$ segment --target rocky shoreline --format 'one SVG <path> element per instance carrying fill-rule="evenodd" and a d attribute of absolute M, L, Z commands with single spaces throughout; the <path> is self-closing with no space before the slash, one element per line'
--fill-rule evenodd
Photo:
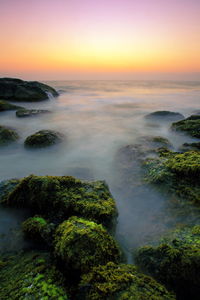
<path fill-rule="evenodd" d="M 152 244 L 134 250 L 133 256 L 135 261 L 135 265 L 126 264 L 126 259 L 120 246 L 115 239 L 115 228 L 118 213 L 115 202 L 106 183 L 102 181 L 83 181 L 70 176 L 39 176 L 31 175 L 24 178 L 7 180 L 0 183 L 0 202 L 2 207 L 28 210 L 28 218 L 21 224 L 21 228 L 16 232 L 16 236 L 22 231 L 24 238 L 31 244 L 22 251 L 14 253 L 1 253 L 0 262 L 0 276 L 2 287 L 0 291 L 0 299 L 80 299 L 91 300 L 118 299 L 122 300 L 129 299 L 198 299 L 200 290 L 199 272 L 200 268 L 200 227 L 198 221 L 190 226 L 183 224 L 179 224 L 172 230 L 165 234 L 161 240 L 154 240 Z M 170 200 L 176 202 L 176 209 L 172 206 L 173 213 L 186 214 L 191 207 L 199 214 L 200 202 L 200 153 L 198 147 L 188 144 L 178 151 L 174 151 L 171 142 L 162 136 L 141 137 L 137 144 L 129 145 L 119 149 L 116 154 L 117 170 L 121 175 L 121 182 L 116 183 L 119 185 L 132 180 L 132 174 L 136 169 L 138 176 L 144 179 L 144 185 L 149 185 L 169 195 Z M 177 131 L 198 138 L 200 130 L 199 115 L 193 115 L 187 118 L 178 113 L 162 111 L 153 113 L 144 118 L 149 122 L 159 122 L 164 119 L 173 131 Z M 35 95 L 34 89 L 38 90 L 39 86 L 45 93 L 48 89 L 38 83 L 30 84 L 17 79 L 4 79 L 4 85 L 10 83 L 9 91 L 3 93 L 0 79 L 0 96 L 4 108 L 18 110 L 17 106 L 13 107 L 6 100 L 20 101 L 18 97 L 24 89 L 30 89 L 22 99 L 28 99 L 28 95 Z M 25 139 L 25 144 L 30 144 L 33 148 L 51 146 L 64 138 L 62 134 L 45 130 Z M 1 128 L 9 130 L 9 134 L 17 139 L 16 133 L 6 128 Z M 13 99 L 11 95 L 13 81 L 17 88 L 13 88 Z M 0 141 L 4 139 L 0 130 Z M 35 96 L 31 99 L 40 99 Z"/>

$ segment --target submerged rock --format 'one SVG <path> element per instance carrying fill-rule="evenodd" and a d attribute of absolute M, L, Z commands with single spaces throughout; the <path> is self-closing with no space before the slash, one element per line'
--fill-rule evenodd
<path fill-rule="evenodd" d="M 48 98 L 48 94 L 50 94 L 54 97 L 58 95 L 57 91 L 53 88 L 45 84 L 35 81 L 24 81 L 20 79 L 10 78 L 0 78 L 0 98 L 7 100 L 20 101 L 30 101 L 28 102 L 36 101 L 40 101 L 44 100 Z"/>
<path fill-rule="evenodd" d="M 166 120 L 168 121 L 179 120 L 184 118 L 185 117 L 181 114 L 177 112 L 165 111 L 157 111 L 146 115 L 145 118 L 149 120 L 154 120 L 158 119 L 160 121 L 166 121 Z"/>
<path fill-rule="evenodd" d="M 195 226 L 193 227 L 187 227 L 175 230 L 162 240 L 158 246 L 145 246 L 139 249 L 136 256 L 136 261 L 142 270 L 153 276 L 159 281 L 173 289 L 177 294 L 178 299 L 192 299 L 196 300 L 199 299 L 200 287 L 200 280 L 199 276 L 200 268 L 200 226 Z"/>
<path fill-rule="evenodd" d="M 19 137 L 16 131 L 8 127 L 4 126 L 0 126 L 0 146 L 3 145 L 9 144 L 10 143 L 16 141 Z"/>
<path fill-rule="evenodd" d="M 34 215 L 38 214 L 43 216 L 49 218 L 57 223 L 68 218 L 69 217 L 75 215 L 90 219 L 108 226 L 112 226 L 117 215 L 117 211 L 115 203 L 105 182 L 99 181 L 92 182 L 82 181 L 72 177 L 66 176 L 37 176 L 31 175 L 21 180 L 20 182 L 10 194 L 4 195 L 5 203 L 10 206 L 16 207 L 29 208 Z"/>
<path fill-rule="evenodd" d="M 95 222 L 80 218 L 76 217 L 71 217 L 70 219 L 60 224 L 55 234 L 55 248 L 54 252 L 56 257 L 62 261 L 67 269 L 73 271 L 77 272 L 77 275 L 87 273 L 92 267 L 105 264 L 110 261 L 117 263 L 120 259 L 120 251 L 115 241 L 106 231 L 101 224 L 96 224 Z"/>
<path fill-rule="evenodd" d="M 16 116 L 19 117 L 26 117 L 40 115 L 38 114 L 50 113 L 50 111 L 46 110 L 30 109 L 20 109 L 16 111 Z"/>
<path fill-rule="evenodd" d="M 200 138 L 200 115 L 193 115 L 181 121 L 173 123 L 171 127 L 172 129 L 173 130 L 182 132 L 188 134 L 193 137 Z"/>
<path fill-rule="evenodd" d="M 116 264 L 110 262 L 105 265 L 94 267 L 91 272 L 83 276 L 81 282 L 79 286 L 80 299 L 91 300 L 114 300 L 112 299 L 121 300 L 154 300 L 152 299 L 161 300 L 169 300 L 175 299 L 175 296 L 167 291 L 165 287 L 160 284 L 150 277 L 138 272 L 134 265 Z M 85 297 L 81 298 L 82 293 Z"/>
<path fill-rule="evenodd" d="M 62 141 L 63 136 L 59 133 L 51 130 L 42 130 L 37 132 L 32 135 L 27 137 L 24 143 L 25 146 L 32 148 L 39 148 L 51 146 L 58 143 Z"/>
<path fill-rule="evenodd" d="M 64 279 L 63 275 L 56 269 L 47 253 L 42 253 L 36 252 L 30 251 L 32 252 L 24 252 L 17 254 L 12 253 L 9 255 L 0 255 L 0 280 L 1 284 L 0 295 L 0 299 L 18 300 L 27 299 L 33 299 L 37 300 L 46 299 L 56 300 L 60 299 L 65 300 L 69 300 L 66 290 L 65 291 Z"/>
<path fill-rule="evenodd" d="M 17 106 L 6 101 L 2 100 L 0 100 L 0 111 L 14 110 L 23 109 L 23 107 Z"/>

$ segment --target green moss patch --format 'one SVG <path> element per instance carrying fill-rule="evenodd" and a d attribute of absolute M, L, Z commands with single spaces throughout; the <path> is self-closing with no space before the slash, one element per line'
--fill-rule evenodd
<path fill-rule="evenodd" d="M 165 300 L 175 299 L 175 297 L 171 294 L 160 284 L 151 278 L 138 272 L 135 266 L 131 265 L 122 265 L 124 264 L 117 265 L 111 262 L 110 261 L 107 265 L 95 267 L 89 274 L 84 275 L 81 282 L 79 286 L 80 293 L 81 295 L 81 291 L 85 291 L 85 297 L 79 299 L 92 300 L 114 300 L 112 299 L 121 300 L 129 300 L 127 299 L 136 300 L 156 300 L 167 299 Z"/>
<path fill-rule="evenodd" d="M 200 115 L 192 115 L 190 117 L 178 122 L 173 123 L 171 128 L 174 130 L 183 132 L 188 134 L 193 137 L 200 138 Z"/>

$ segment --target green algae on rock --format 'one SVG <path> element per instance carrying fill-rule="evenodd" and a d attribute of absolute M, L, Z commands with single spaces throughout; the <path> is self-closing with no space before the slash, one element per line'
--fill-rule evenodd
<path fill-rule="evenodd" d="M 42 114 L 49 113 L 51 112 L 47 110 L 32 109 L 28 109 L 22 108 L 23 109 L 18 109 L 16 112 L 16 116 L 20 118 L 35 116 Z"/>
<path fill-rule="evenodd" d="M 178 122 L 172 123 L 172 127 L 171 125 L 172 130 L 179 131 L 187 134 L 193 137 L 200 138 L 200 115 L 193 115 L 183 120 Z"/>
<path fill-rule="evenodd" d="M 29 208 L 35 214 L 39 214 L 52 220 L 64 220 L 73 215 L 84 217 L 110 227 L 114 224 L 117 213 L 115 202 L 111 195 L 107 185 L 102 181 L 89 182 L 87 181 L 82 181 L 70 176 L 37 176 L 31 175 L 21 180 L 19 184 L 15 188 L 8 196 L 6 202 L 9 206 Z"/>
<path fill-rule="evenodd" d="M 161 157 L 159 158 L 146 160 L 145 165 L 147 173 L 146 176 L 146 180 L 150 183 L 159 184 L 163 184 L 168 190 L 170 192 L 174 193 L 179 196 L 189 200 L 195 204 L 200 205 L 200 181 L 199 177 L 200 171 L 200 153 L 197 151 L 189 151 L 184 153 L 180 153 L 168 151 L 163 151 L 165 152 L 160 152 Z"/>
<path fill-rule="evenodd" d="M 166 121 L 164 120 L 170 121 L 183 119 L 184 117 L 183 115 L 177 112 L 165 111 L 156 111 L 146 115 L 145 118 L 149 120 L 156 120 L 156 119 L 160 121 Z"/>
<path fill-rule="evenodd" d="M 7 100 L 19 101 L 26 101 L 30 102 L 37 101 L 41 101 L 47 99 L 48 99 L 48 94 L 50 94 L 55 97 L 59 95 L 58 94 L 57 91 L 53 88 L 45 84 L 35 81 L 24 81 L 20 79 L 10 78 L 0 78 L 0 98 Z"/>
<path fill-rule="evenodd" d="M 56 144 L 62 141 L 63 136 L 59 133 L 51 130 L 42 130 L 37 132 L 32 135 L 27 137 L 24 143 L 25 146 L 31 148 L 39 148 L 51 146 Z"/>
<path fill-rule="evenodd" d="M 112 299 L 121 300 L 169 300 L 175 299 L 174 295 L 168 292 L 165 287 L 158 283 L 150 277 L 143 274 L 139 273 L 134 265 L 118 264 L 112 263 L 114 262 L 110 262 L 105 265 L 94 267 L 89 274 L 83 275 L 82 280 L 79 286 L 80 299 L 89 300 L 114 300 Z M 81 294 L 84 296 L 81 299 Z"/>
<path fill-rule="evenodd" d="M 23 109 L 22 107 L 18 106 L 15 105 L 3 100 L 0 100 L 0 111 L 14 110 Z"/>
<path fill-rule="evenodd" d="M 102 225 L 82 218 L 75 217 L 71 217 L 71 218 L 59 225 L 56 231 L 54 245 L 55 243 L 55 248 L 54 252 L 56 257 L 62 261 L 67 269 L 77 272 L 77 274 L 82 274 L 86 273 L 91 270 L 92 267 L 105 264 L 110 261 L 117 263 L 121 259 L 121 254 L 118 246 L 114 239 L 109 235 Z"/>
<path fill-rule="evenodd" d="M 27 299 L 42 300 L 69 300 L 67 293 L 64 286 L 64 280 L 63 276 L 54 266 L 50 259 L 49 254 L 30 251 L 31 252 L 24 252 L 16 254 L 10 254 L 1 255 L 0 274 L 1 289 L 0 290 L 0 299 L 9 300 L 22 300 Z"/>
<path fill-rule="evenodd" d="M 8 127 L 4 126 L 1 126 L 0 124 L 0 146 L 9 144 L 10 143 L 16 141 L 19 137 L 16 131 Z"/>
<path fill-rule="evenodd" d="M 142 270 L 153 276 L 162 283 L 174 289 L 179 299 L 199 299 L 200 287 L 200 280 L 199 276 L 200 268 L 200 226 L 198 225 L 193 227 L 184 227 L 171 232 L 164 238 L 160 242 L 159 246 L 144 246 L 139 249 L 136 255 L 136 262 Z"/>
<path fill-rule="evenodd" d="M 33 241 L 39 242 L 43 242 L 49 244 L 51 243 L 52 237 L 54 230 L 55 227 L 54 224 L 48 222 L 43 218 L 39 216 L 35 216 L 30 218 L 29 218 L 25 221 L 22 224 L 22 230 L 26 238 L 27 238 Z"/>

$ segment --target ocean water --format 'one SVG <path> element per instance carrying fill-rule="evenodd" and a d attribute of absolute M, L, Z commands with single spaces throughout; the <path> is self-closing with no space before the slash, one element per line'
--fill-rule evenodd
<path fill-rule="evenodd" d="M 119 149 L 127 145 L 138 143 L 139 138 L 147 136 L 162 136 L 169 139 L 176 151 L 183 142 L 194 140 L 183 135 L 175 133 L 170 130 L 170 124 L 161 122 L 154 124 L 145 120 L 144 116 L 148 113 L 158 110 L 168 110 L 180 112 L 186 117 L 199 110 L 200 112 L 200 82 L 139 81 L 54 81 L 46 82 L 60 91 L 60 97 L 37 103 L 21 103 L 25 108 L 48 109 L 51 113 L 28 118 L 17 118 L 14 111 L 0 112 L 0 124 L 12 127 L 18 131 L 20 138 L 18 142 L 0 149 L 0 180 L 23 177 L 30 174 L 43 175 L 72 175 L 85 180 L 104 180 L 108 183 L 110 190 L 116 201 L 119 213 L 116 237 L 122 245 L 130 262 L 132 249 L 145 243 L 157 234 L 163 234 L 170 222 L 178 222 L 173 216 L 169 216 L 169 220 L 162 217 L 165 213 L 167 200 L 165 196 L 152 187 L 144 187 L 140 178 L 139 166 L 134 167 L 128 181 L 122 179 L 123 175 L 120 171 L 118 157 Z M 51 129 L 61 132 L 65 137 L 63 143 L 49 148 L 36 150 L 28 150 L 24 148 L 23 143 L 26 137 L 41 129 Z M 2 217 L 0 223 L 4 237 L 9 233 L 8 228 L 10 223 L 10 230 L 24 218 L 17 212 L 0 211 Z"/>

